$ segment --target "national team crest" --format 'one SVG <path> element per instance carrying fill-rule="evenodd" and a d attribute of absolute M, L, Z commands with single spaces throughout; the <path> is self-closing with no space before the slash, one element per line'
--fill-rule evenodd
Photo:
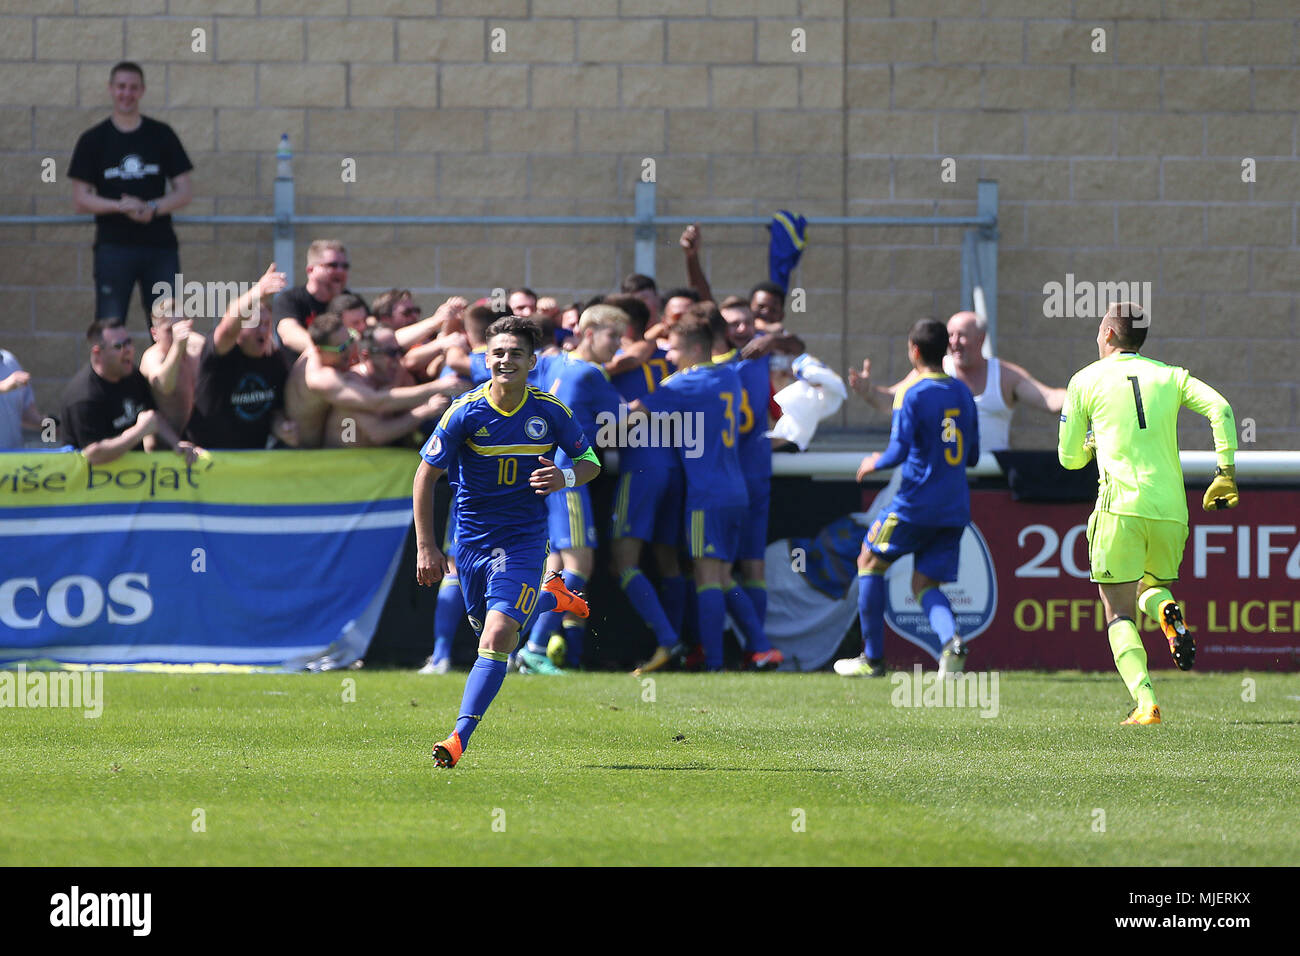
<path fill-rule="evenodd" d="M 546 420 L 538 416 L 533 416 L 526 420 L 524 426 L 524 430 L 527 437 L 535 441 L 543 438 L 547 432 L 547 425 Z"/>

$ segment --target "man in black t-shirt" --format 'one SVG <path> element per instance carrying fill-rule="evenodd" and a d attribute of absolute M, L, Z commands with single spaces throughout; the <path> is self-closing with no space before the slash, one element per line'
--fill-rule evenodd
<path fill-rule="evenodd" d="M 156 436 L 191 463 L 203 451 L 190 442 L 181 441 L 164 417 L 157 413 L 149 384 L 134 366 L 134 345 L 127 330 L 122 325 L 96 319 L 86 334 L 91 346 L 90 362 L 71 379 L 64 391 L 61 427 L 66 441 L 79 448 L 90 462 L 97 465 L 110 462 Z"/>
<path fill-rule="evenodd" d="M 346 250 L 339 240 L 314 240 L 308 248 L 306 267 L 307 280 L 304 285 L 282 291 L 273 299 L 272 314 L 281 343 L 296 356 L 311 349 L 312 343 L 308 332 L 315 317 L 328 311 L 330 303 L 335 297 L 346 291 L 350 265 Z"/>
<path fill-rule="evenodd" d="M 190 161 L 175 132 L 166 124 L 141 115 L 138 102 L 145 89 L 143 71 L 139 65 L 125 60 L 112 67 L 108 87 L 114 103 L 112 116 L 79 136 L 67 172 L 73 183 L 75 211 L 95 214 L 94 273 L 97 318 L 113 318 L 126 323 L 133 288 L 138 282 L 147 318 L 155 300 L 165 294 L 180 297 L 182 290 L 171 288 L 180 269 L 177 240 L 169 214 L 191 202 Z M 163 293 L 158 287 L 163 284 L 170 291 Z M 170 193 L 166 190 L 169 179 L 173 187 Z"/>
<path fill-rule="evenodd" d="M 290 361 L 283 348 L 269 349 L 272 342 L 271 315 L 263 300 L 284 288 L 287 278 L 272 264 L 250 292 L 230 304 L 200 355 L 193 412 L 186 429 L 186 438 L 212 449 L 263 449 L 272 433 L 288 445 L 296 445 L 296 432 L 283 420 L 284 392 Z"/>

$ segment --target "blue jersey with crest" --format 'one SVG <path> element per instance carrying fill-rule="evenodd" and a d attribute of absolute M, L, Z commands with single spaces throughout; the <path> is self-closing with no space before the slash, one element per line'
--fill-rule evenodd
<path fill-rule="evenodd" d="M 573 458 L 590 451 L 590 444 L 569 409 L 554 396 L 528 385 L 523 402 L 510 413 L 495 406 L 489 394 L 490 385 L 484 384 L 455 399 L 420 452 L 426 462 L 457 476 L 456 494 L 458 545 L 481 550 L 546 543 L 547 529 L 545 497 L 538 495 L 528 483 L 533 472 L 541 467 L 539 456 L 553 460 L 557 444 Z"/>
<path fill-rule="evenodd" d="M 902 521 L 928 526 L 962 526 L 970 522 L 969 487 L 965 468 L 979 460 L 978 417 L 972 394 L 967 385 L 942 373 L 928 373 L 895 392 L 890 444 L 877 462 L 878 469 L 902 465 L 900 490 L 881 513 L 894 513 Z"/>
<path fill-rule="evenodd" d="M 622 400 L 603 368 L 597 364 L 578 358 L 573 352 L 564 352 L 546 367 L 548 381 L 538 385 L 554 395 L 569 408 L 589 441 L 596 442 L 602 415 L 612 416 L 615 423 Z M 562 449 L 557 449 L 556 465 L 560 467 L 572 467 L 572 458 Z"/>
<path fill-rule="evenodd" d="M 677 452 L 686 477 L 686 508 L 690 510 L 747 505 L 748 498 L 737 452 L 740 407 L 743 397 L 743 386 L 734 369 L 728 366 L 703 363 L 677 372 L 665 379 L 657 390 L 640 400 L 649 412 L 682 413 L 682 427 L 677 436 Z"/>
<path fill-rule="evenodd" d="M 675 367 L 667 360 L 667 351 L 657 348 L 652 357 L 639 366 L 613 376 L 610 381 L 625 401 L 630 403 L 655 391 L 666 378 L 675 371 Z M 619 451 L 621 472 L 657 469 L 674 469 L 680 466 L 675 449 L 654 447 L 624 446 Z"/>

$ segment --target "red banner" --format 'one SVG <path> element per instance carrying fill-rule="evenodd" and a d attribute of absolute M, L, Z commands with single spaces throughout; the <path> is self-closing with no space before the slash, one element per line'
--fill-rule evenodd
<path fill-rule="evenodd" d="M 1300 490 L 1245 490 L 1238 509 L 1207 514 L 1201 510 L 1201 491 L 1188 490 L 1190 529 L 1178 584 L 1171 588 L 1197 641 L 1196 670 L 1300 670 Z M 1097 585 L 1088 581 L 1086 524 L 1091 508 L 1085 504 L 1036 504 L 1013 501 L 1009 491 L 973 491 L 972 520 L 987 543 L 996 582 L 996 605 L 991 622 L 972 643 L 971 667 L 977 669 L 1017 668 L 1113 670 Z M 1152 668 L 1173 667 L 1164 639 L 1153 622 L 1139 614 Z M 916 662 L 934 663 L 892 635 L 888 654 L 892 666 L 912 664 L 895 651 L 914 654 Z"/>

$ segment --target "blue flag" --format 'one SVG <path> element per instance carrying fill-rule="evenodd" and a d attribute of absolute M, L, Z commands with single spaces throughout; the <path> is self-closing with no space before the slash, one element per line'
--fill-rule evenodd
<path fill-rule="evenodd" d="M 784 290 L 788 290 L 790 274 L 799 261 L 802 252 L 807 243 L 805 217 L 785 210 L 780 210 L 774 216 L 769 228 L 770 234 L 769 257 L 769 276 L 771 281 L 777 284 Z"/>

